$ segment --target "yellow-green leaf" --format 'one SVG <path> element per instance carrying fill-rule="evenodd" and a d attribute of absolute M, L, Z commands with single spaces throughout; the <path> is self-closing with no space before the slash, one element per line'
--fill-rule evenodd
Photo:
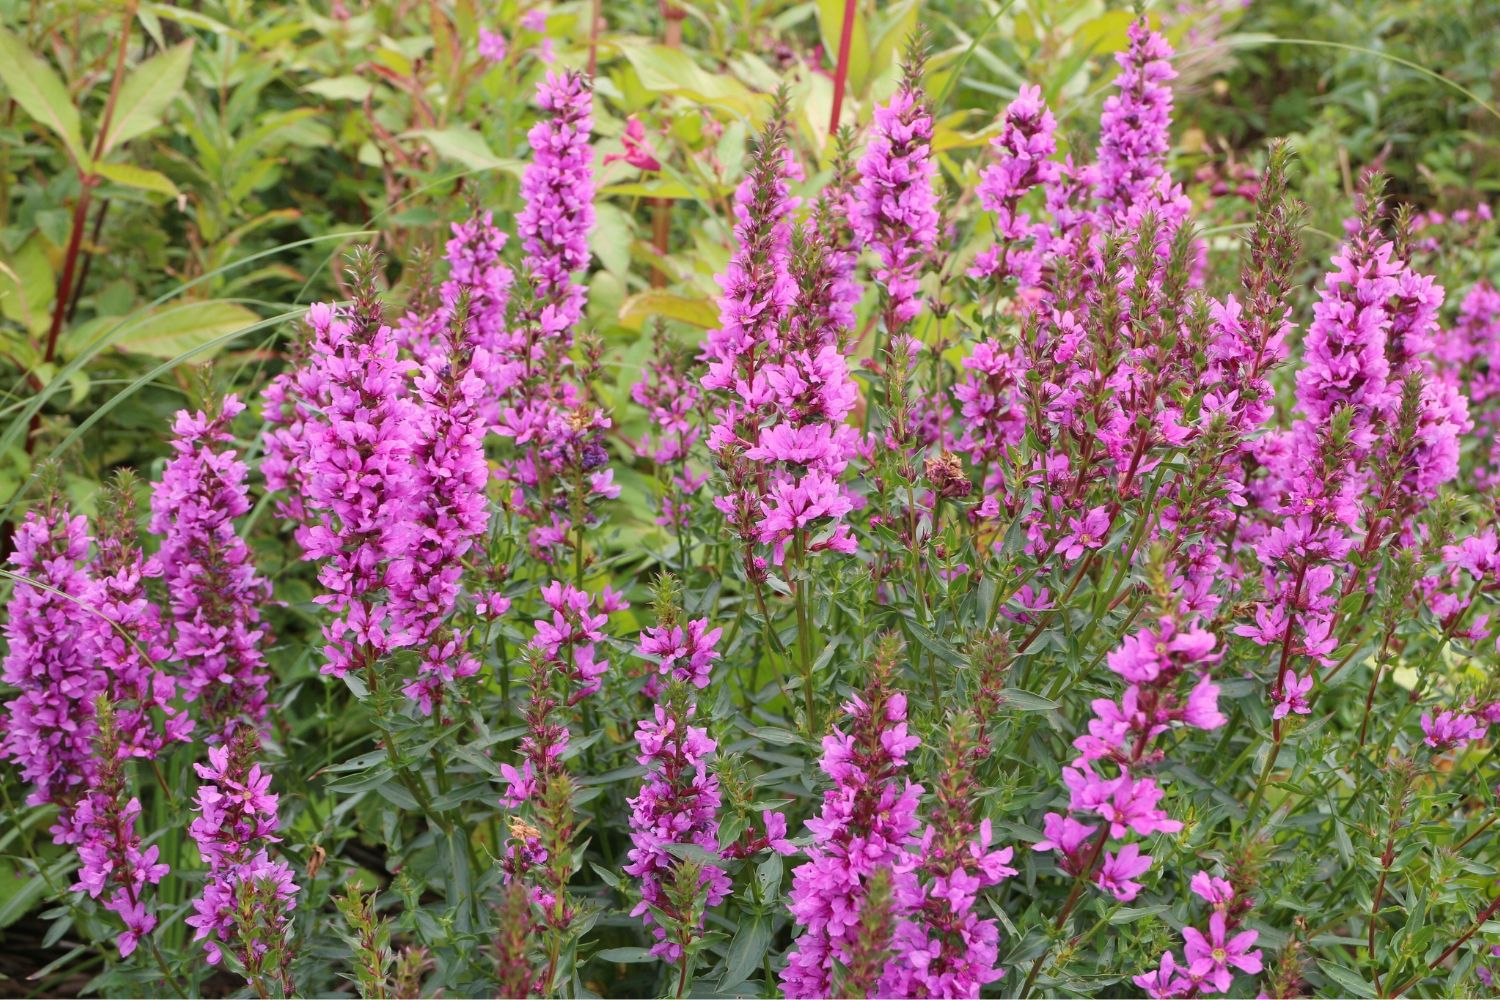
<path fill-rule="evenodd" d="M 524 166 L 519 161 L 502 158 L 496 155 L 478 132 L 470 129 L 456 127 L 443 130 L 417 130 L 406 134 L 425 139 L 441 157 L 452 160 L 476 170 L 501 170 L 519 176 Z"/>
<path fill-rule="evenodd" d="M 702 104 L 718 106 L 748 117 L 757 118 L 768 106 L 769 97 L 751 91 L 742 83 L 730 75 L 710 73 L 702 68 L 685 52 L 657 44 L 644 44 L 632 41 L 620 41 L 618 46 L 636 72 L 643 87 L 652 92 L 672 94 L 692 99 Z"/>
<path fill-rule="evenodd" d="M 63 82 L 47 63 L 35 55 L 12 33 L 0 28 L 0 77 L 11 97 L 29 115 L 61 138 L 76 163 L 84 166 L 90 160 L 83 144 L 78 113 Z"/>
<path fill-rule="evenodd" d="M 659 317 L 676 320 L 708 330 L 718 325 L 718 314 L 713 302 L 704 298 L 690 298 L 673 293 L 652 290 L 633 295 L 620 306 L 619 322 L 628 329 L 641 329 L 648 320 Z"/>
<path fill-rule="evenodd" d="M 154 56 L 137 66 L 128 76 L 121 87 L 114 114 L 102 147 L 105 152 L 158 126 L 169 104 L 182 90 L 191 61 L 194 42 L 188 40 Z"/>
<path fill-rule="evenodd" d="M 114 340 L 114 346 L 131 353 L 166 359 L 171 359 L 223 336 L 248 327 L 259 321 L 260 317 L 245 307 L 231 302 L 211 300 L 176 305 L 161 310 L 132 325 Z"/>
<path fill-rule="evenodd" d="M 45 329 L 50 320 L 51 305 L 55 297 L 55 274 L 39 233 L 33 233 L 16 252 L 0 263 L 0 314 L 34 332 Z"/>
<path fill-rule="evenodd" d="M 105 179 L 124 186 L 176 197 L 179 193 L 174 183 L 163 174 L 157 171 L 122 163 L 101 164 L 95 164 L 94 172 Z"/>

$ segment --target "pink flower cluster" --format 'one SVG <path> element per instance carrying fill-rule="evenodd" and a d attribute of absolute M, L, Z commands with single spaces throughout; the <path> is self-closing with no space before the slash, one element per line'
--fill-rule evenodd
<path fill-rule="evenodd" d="M 271 592 L 270 584 L 256 569 L 247 545 L 236 532 L 235 519 L 250 511 L 246 465 L 228 445 L 234 440 L 228 426 L 245 407 L 234 394 L 225 397 L 216 413 L 179 411 L 174 426 L 173 455 L 152 493 L 150 530 L 163 538 L 155 560 L 166 585 L 172 617 L 171 658 L 183 666 L 181 685 L 185 701 L 199 701 L 209 740 L 217 740 L 243 722 L 263 723 L 270 679 L 261 648 L 267 635 L 260 613 Z"/>
<path fill-rule="evenodd" d="M 717 745 L 704 728 L 690 724 L 697 707 L 683 699 L 673 699 L 669 705 L 656 704 L 653 718 L 641 720 L 634 738 L 640 750 L 637 760 L 648 772 L 639 794 L 629 799 L 632 842 L 624 872 L 641 880 L 641 899 L 631 913 L 644 919 L 656 940 L 650 951 L 670 964 L 679 961 L 683 943 L 669 936 L 669 930 L 654 913 L 671 909 L 667 888 L 680 861 L 668 848 L 672 845 L 694 845 L 714 857 L 718 857 L 720 791 L 718 778 L 708 768 Z M 706 909 L 717 905 L 729 895 L 732 887 L 727 873 L 712 863 L 703 863 L 697 876 Z M 673 913 L 672 921 L 683 922 L 689 915 Z"/>
<path fill-rule="evenodd" d="M 1251 949 L 1260 935 L 1255 930 L 1239 930 L 1244 913 L 1254 905 L 1227 880 L 1200 870 L 1191 880 L 1191 890 L 1212 907 L 1207 934 L 1193 926 L 1183 927 L 1184 959 L 1179 961 L 1170 950 L 1164 953 L 1156 971 L 1135 976 L 1133 981 L 1154 999 L 1224 993 L 1230 990 L 1235 970 L 1254 975 L 1262 971 L 1261 951 Z"/>
<path fill-rule="evenodd" d="M 835 962 L 847 964 L 854 946 L 870 878 L 880 869 L 890 870 L 898 898 L 918 891 L 903 885 L 916 879 L 906 862 L 909 850 L 917 843 L 918 808 L 923 789 L 902 776 L 909 755 L 920 743 L 907 729 L 905 694 L 889 689 L 883 677 L 877 675 L 863 695 L 856 695 L 843 707 L 851 725 L 848 732 L 836 728 L 824 738 L 821 769 L 835 784 L 824 795 L 820 816 L 806 821 L 814 840 L 806 850 L 807 860 L 794 870 L 788 910 L 801 929 L 781 976 L 782 988 L 788 996 L 820 997 L 833 995 L 832 970 Z M 881 995 L 890 995 L 882 982 Z"/>
<path fill-rule="evenodd" d="M 202 894 L 193 901 L 194 914 L 185 921 L 195 929 L 194 940 L 202 940 L 209 965 L 222 962 L 225 949 L 231 950 L 252 982 L 271 975 L 285 980 L 286 970 L 278 964 L 286 956 L 283 938 L 299 891 L 287 863 L 271 859 L 267 849 L 278 842 L 278 796 L 270 791 L 271 776 L 254 759 L 259 743 L 252 729 L 240 728 L 224 744 L 209 748 L 209 763 L 193 765 L 202 781 L 196 796 L 196 817 L 188 829 L 209 872 Z"/>

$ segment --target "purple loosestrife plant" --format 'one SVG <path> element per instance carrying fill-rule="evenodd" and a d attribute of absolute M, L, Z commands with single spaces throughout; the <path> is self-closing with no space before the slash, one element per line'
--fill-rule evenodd
<path fill-rule="evenodd" d="M 208 870 L 207 881 L 185 923 L 194 928 L 194 939 L 203 941 L 207 962 L 218 965 L 226 952 L 232 954 L 253 990 L 264 997 L 274 989 L 286 997 L 294 994 L 290 974 L 292 943 L 288 937 L 290 918 L 299 889 L 286 862 L 271 859 L 270 852 L 279 841 L 278 796 L 270 790 L 271 777 L 257 760 L 261 746 L 253 728 L 242 725 L 231 732 L 224 743 L 208 748 L 208 763 L 193 765 L 202 782 L 196 796 L 196 815 L 188 829 Z"/>
<path fill-rule="evenodd" d="M 96 585 L 89 576 L 91 539 L 85 517 L 71 514 L 58 498 L 50 497 L 39 511 L 29 513 L 16 531 L 10 562 L 19 578 L 9 602 L 5 635 L 8 649 L 3 668 L 3 681 L 18 692 L 4 706 L 4 733 L 0 740 L 0 753 L 16 764 L 24 781 L 31 786 L 27 803 L 56 805 L 59 814 L 51 832 L 59 843 L 75 842 L 73 810 L 92 782 L 96 770 L 94 706 L 109 684 L 97 654 L 97 626 L 89 617 L 87 601 Z"/>
<path fill-rule="evenodd" d="M 270 584 L 258 573 L 247 545 L 237 534 L 235 520 L 250 511 L 246 465 L 231 447 L 230 424 L 245 407 L 232 393 L 224 398 L 216 413 L 178 411 L 174 425 L 173 456 L 152 492 L 150 530 L 162 539 L 155 560 L 169 596 L 172 630 L 170 659 L 181 665 L 183 697 L 197 704 L 207 740 L 216 741 L 245 721 L 258 725 L 265 720 L 270 675 L 262 651 L 267 637 L 260 610 L 270 593 Z"/>
<path fill-rule="evenodd" d="M 824 738 L 821 770 L 835 785 L 824 793 L 820 816 L 806 822 L 814 840 L 807 850 L 807 860 L 794 870 L 788 908 L 798 927 L 794 948 L 780 977 L 783 991 L 798 997 L 831 996 L 837 967 L 850 963 L 871 878 L 878 871 L 889 872 L 893 915 L 901 915 L 900 900 L 914 893 L 905 885 L 916 878 L 905 861 L 908 851 L 917 843 L 918 807 L 923 788 L 904 776 L 908 754 L 921 743 L 907 728 L 907 696 L 891 687 L 900 645 L 887 639 L 871 664 L 868 685 L 843 706 L 849 731 L 837 728 Z M 884 971 L 880 993 L 907 973 L 899 958 Z"/>
<path fill-rule="evenodd" d="M 913 320 L 923 307 L 919 284 L 925 262 L 938 237 L 937 197 L 934 188 L 936 166 L 931 157 L 932 120 L 921 85 L 925 59 L 922 40 L 915 38 L 909 48 L 897 92 L 888 102 L 876 107 L 868 146 L 858 165 L 860 181 L 851 198 L 850 211 L 859 244 L 872 250 L 880 263 L 875 275 L 884 290 L 887 325 L 891 333 Z"/>

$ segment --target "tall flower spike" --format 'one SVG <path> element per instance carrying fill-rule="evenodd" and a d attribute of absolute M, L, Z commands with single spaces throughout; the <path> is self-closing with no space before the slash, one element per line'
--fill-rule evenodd
<path fill-rule="evenodd" d="M 977 910 L 979 892 L 1017 874 L 1010 864 L 1013 848 L 992 849 L 993 834 L 990 819 L 976 820 L 975 784 L 971 773 L 975 742 L 973 719 L 965 714 L 952 720 L 937 783 L 933 816 L 907 861 L 921 881 L 904 880 L 900 886 L 907 894 L 898 907 L 906 915 L 895 929 L 894 952 L 899 960 L 889 964 L 879 995 L 910 996 L 978 997 L 982 987 L 1004 975 L 998 964 L 999 923 L 994 917 L 982 918 Z"/>
<path fill-rule="evenodd" d="M 134 499 L 135 475 L 122 471 L 106 490 L 100 504 L 98 554 L 95 564 L 95 585 L 88 602 L 98 617 L 93 621 L 98 661 L 108 676 L 108 693 L 120 755 L 152 759 L 169 743 L 187 740 L 195 725 L 191 716 L 174 703 L 179 680 L 167 667 L 173 659 L 169 623 L 147 593 L 146 577 L 160 575 L 160 559 L 146 559 L 138 541 Z"/>
<path fill-rule="evenodd" d="M 94 586 L 89 575 L 91 541 L 84 516 L 71 514 L 54 497 L 39 511 L 29 512 L 16 530 L 10 561 L 21 580 L 16 583 L 9 604 L 5 632 L 8 648 L 3 667 L 3 681 L 18 692 L 4 707 L 0 755 L 17 763 L 23 780 L 32 786 L 26 801 L 32 805 L 55 804 L 60 812 L 51 832 L 60 844 L 74 841 L 72 811 L 91 783 L 96 770 L 94 704 L 107 689 L 108 678 L 97 662 L 95 623 L 89 620 L 86 602 Z"/>
<path fill-rule="evenodd" d="M 224 744 L 208 748 L 209 763 L 193 765 L 202 782 L 196 795 L 196 816 L 188 831 L 208 869 L 207 881 L 186 923 L 195 929 L 194 941 L 202 941 L 210 965 L 221 963 L 224 951 L 231 951 L 253 989 L 261 996 L 270 995 L 272 982 L 284 997 L 293 995 L 290 977 L 290 952 L 287 934 L 290 911 L 295 907 L 298 888 L 285 861 L 273 861 L 268 852 L 278 841 L 278 796 L 270 791 L 271 777 L 256 760 L 260 747 L 254 728 L 242 726 L 233 731 Z"/>
<path fill-rule="evenodd" d="M 457 304 L 443 343 L 446 350 L 425 363 L 416 378 L 415 390 L 420 422 L 413 444 L 413 498 L 410 507 L 410 569 L 396 595 L 397 614 L 413 643 L 422 649 L 418 676 L 402 689 L 428 715 L 441 697 L 444 683 L 477 674 L 481 664 L 466 650 L 467 631 L 444 628 L 456 605 L 463 573 L 463 558 L 489 528 L 489 508 L 486 493 L 489 471 L 482 444 L 487 424 L 481 411 L 486 386 L 479 373 L 487 367 L 488 352 L 472 349 L 465 340 L 470 301 L 466 293 Z"/>
<path fill-rule="evenodd" d="M 130 957 L 142 937 L 154 930 L 157 920 L 146 904 L 145 887 L 158 884 L 170 869 L 158 861 L 159 848 L 153 844 L 142 850 L 137 824 L 142 806 L 137 798 L 128 796 L 123 763 L 130 751 L 121 741 L 113 706 L 102 695 L 95 708 L 99 734 L 97 770 L 89 792 L 79 805 L 74 818 L 79 836 L 78 850 L 81 864 L 74 890 L 87 892 L 94 899 L 104 898 L 104 907 L 120 916 L 125 928 L 116 938 L 121 957 Z"/>
<path fill-rule="evenodd" d="M 371 670 L 378 659 L 410 643 L 390 598 L 405 589 L 412 521 L 409 512 L 414 483 L 412 456 L 417 420 L 392 330 L 381 323 L 374 285 L 379 256 L 367 247 L 356 250 L 351 267 L 359 301 L 351 314 L 342 315 L 329 305 L 310 307 L 308 320 L 316 335 L 311 361 L 300 378 L 302 399 L 319 403 L 319 412 L 305 427 L 306 499 L 313 519 L 296 530 L 306 560 L 321 561 L 319 578 L 327 592 L 315 599 L 335 614 L 323 630 L 327 641 L 323 673 L 341 677 L 351 670 Z"/>
<path fill-rule="evenodd" d="M 651 926 L 656 942 L 650 951 L 670 964 L 681 960 L 685 942 L 675 935 L 689 936 L 702 931 L 701 917 L 692 927 L 687 913 L 672 913 L 674 871 L 684 862 L 668 849 L 673 845 L 693 845 L 716 857 L 718 850 L 720 793 L 718 777 L 708 769 L 717 745 L 704 728 L 690 724 L 697 710 L 686 687 L 675 682 L 662 702 L 655 705 L 654 718 L 642 720 L 634 737 L 639 748 L 638 761 L 647 771 L 639 793 L 630 799 L 632 842 L 624 872 L 641 880 L 641 900 L 631 912 Z M 696 879 L 706 907 L 716 906 L 728 896 L 732 888 L 727 874 L 715 865 L 701 865 Z"/>
<path fill-rule="evenodd" d="M 851 213 L 856 233 L 862 245 L 872 249 L 880 262 L 875 276 L 886 289 L 889 318 L 893 327 L 910 322 L 921 310 L 919 284 L 924 258 L 931 252 L 937 239 L 938 221 L 935 189 L 936 165 L 931 158 L 932 122 L 920 84 L 925 60 L 922 37 L 914 36 L 908 50 L 902 80 L 892 100 L 875 108 L 871 138 L 858 167 L 860 181 L 852 199 Z"/>
<path fill-rule="evenodd" d="M 541 305 L 540 320 L 544 334 L 571 343 L 574 329 L 583 314 L 587 292 L 586 285 L 574 281 L 574 274 L 585 269 L 589 260 L 588 237 L 595 220 L 590 133 L 592 129 L 592 96 L 589 82 L 576 71 L 550 72 L 537 88 L 538 104 L 550 115 L 532 127 L 527 136 L 534 154 L 522 177 L 521 190 L 524 205 L 517 217 L 517 227 Z"/>
<path fill-rule="evenodd" d="M 890 687 L 900 645 L 886 638 L 876 654 L 865 690 L 843 706 L 850 726 L 847 733 L 837 728 L 824 739 L 821 769 L 835 784 L 825 792 L 820 817 L 806 822 L 814 841 L 807 851 L 808 860 L 794 870 L 788 908 L 800 929 L 780 980 L 787 996 L 821 997 L 830 995 L 835 963 L 847 966 L 859 947 L 862 915 L 876 871 L 890 872 L 894 916 L 901 917 L 900 900 L 911 898 L 913 874 L 903 860 L 913 842 L 922 787 L 901 776 L 909 755 L 920 743 L 906 728 L 906 696 Z M 887 968 L 887 975 L 900 976 L 910 971 Z"/>
<path fill-rule="evenodd" d="M 174 426 L 173 454 L 152 494 L 150 530 L 163 538 L 157 559 L 169 597 L 173 629 L 172 656 L 183 665 L 182 687 L 185 700 L 197 703 L 211 741 L 219 738 L 244 720 L 259 724 L 264 720 L 270 675 L 261 649 L 265 636 L 260 609 L 272 591 L 269 582 L 257 573 L 249 548 L 236 532 L 234 520 L 249 511 L 246 465 L 228 445 L 233 439 L 227 428 L 245 406 L 231 393 L 215 415 L 179 410 Z"/>
<path fill-rule="evenodd" d="M 1173 96 L 1168 83 L 1177 76 L 1171 65 L 1172 49 L 1166 39 L 1141 18 L 1128 27 L 1129 48 L 1115 56 L 1121 68 L 1116 84 L 1120 91 L 1106 99 L 1101 117 L 1101 134 L 1097 157 L 1097 193 L 1104 216 L 1114 224 L 1136 224 L 1146 211 L 1156 212 L 1167 231 L 1176 231 L 1190 208 L 1179 190 L 1173 189 L 1166 167 Z"/>

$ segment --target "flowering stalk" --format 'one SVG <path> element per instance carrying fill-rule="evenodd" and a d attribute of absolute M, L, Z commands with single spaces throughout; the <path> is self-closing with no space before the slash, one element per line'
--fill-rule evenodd
<path fill-rule="evenodd" d="M 173 454 L 152 494 L 150 530 L 163 539 L 156 561 L 165 582 L 172 616 L 171 656 L 184 667 L 182 686 L 185 700 L 198 703 L 209 741 L 220 740 L 242 722 L 264 723 L 270 675 L 261 649 L 267 635 L 259 610 L 270 594 L 270 584 L 255 568 L 248 546 L 236 533 L 234 520 L 249 511 L 247 466 L 227 444 L 233 440 L 228 427 L 245 406 L 232 394 L 225 397 L 216 413 L 178 411 L 174 426 Z"/>
<path fill-rule="evenodd" d="M 216 965 L 230 952 L 244 973 L 248 984 L 261 996 L 292 996 L 290 918 L 299 891 L 287 863 L 270 859 L 268 849 L 281 840 L 276 836 L 278 796 L 270 791 L 271 777 L 255 759 L 259 752 L 259 740 L 251 726 L 241 726 L 230 733 L 224 743 L 208 748 L 209 763 L 193 765 L 202 781 L 197 793 L 197 815 L 188 830 L 208 868 L 207 881 L 185 923 L 195 928 L 194 940 L 203 940 L 207 963 Z"/>
<path fill-rule="evenodd" d="M 921 742 L 907 731 L 905 695 L 891 687 L 900 648 L 895 639 L 885 639 L 874 657 L 865 689 L 842 707 L 851 727 L 847 733 L 837 727 L 825 738 L 821 769 L 836 784 L 824 794 L 821 816 L 806 823 L 814 838 L 807 852 L 808 860 L 794 870 L 788 908 L 800 929 L 780 980 L 787 995 L 810 997 L 830 995 L 835 965 L 850 965 L 857 944 L 860 916 L 868 899 L 870 879 L 881 869 L 889 872 L 893 896 L 892 915 L 901 917 L 900 901 L 910 897 L 909 883 L 915 879 L 903 859 L 916 840 L 917 808 L 923 788 L 900 776 L 908 755 Z M 887 966 L 879 990 L 884 996 L 906 970 Z"/>
<path fill-rule="evenodd" d="M 937 239 L 938 221 L 934 183 L 937 165 L 931 159 L 932 121 L 921 85 L 925 59 L 924 43 L 920 35 L 913 37 L 906 54 L 901 82 L 893 99 L 875 108 L 872 135 L 857 168 L 860 178 L 850 209 L 856 235 L 862 245 L 873 250 L 880 263 L 875 275 L 886 292 L 885 315 L 889 336 L 918 316 L 922 303 L 918 285 L 924 260 L 931 253 Z"/>

